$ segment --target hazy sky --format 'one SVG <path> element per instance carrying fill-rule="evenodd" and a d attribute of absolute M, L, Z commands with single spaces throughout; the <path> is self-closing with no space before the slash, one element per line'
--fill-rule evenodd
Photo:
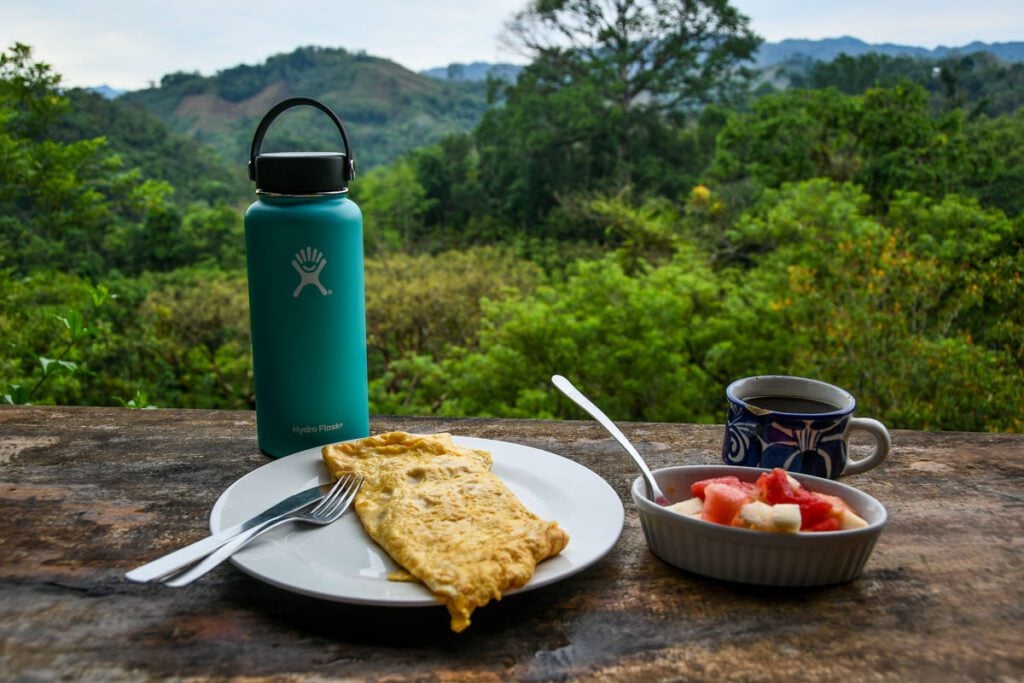
<path fill-rule="evenodd" d="M 118 88 L 139 89 L 174 71 L 197 71 L 206 75 L 240 64 L 258 64 L 271 55 L 306 45 L 343 48 L 389 58 L 415 71 L 456 62 L 487 61 L 523 62 L 523 58 L 499 47 L 498 37 L 506 20 L 528 0 L 304 0 L 297 2 L 254 0 L 0 0 L 0 48 L 5 50 L 17 41 L 31 46 L 37 59 L 51 64 L 69 86 L 111 85 Z M 1003 0 L 733 0 L 733 4 L 751 18 L 751 27 L 767 40 L 854 36 L 873 43 L 890 42 L 927 47 L 961 45 L 977 40 L 996 42 L 1024 40 L 1024 14 L 1019 1 Z"/>

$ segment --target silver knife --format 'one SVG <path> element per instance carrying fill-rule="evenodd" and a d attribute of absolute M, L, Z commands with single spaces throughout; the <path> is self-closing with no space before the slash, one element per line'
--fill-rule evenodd
<path fill-rule="evenodd" d="M 208 555 L 240 533 L 277 516 L 298 510 L 321 499 L 332 484 L 322 484 L 292 495 L 267 509 L 261 513 L 247 520 L 220 531 L 199 541 L 172 552 L 126 573 L 125 577 L 131 582 L 144 583 L 162 578 Z"/>

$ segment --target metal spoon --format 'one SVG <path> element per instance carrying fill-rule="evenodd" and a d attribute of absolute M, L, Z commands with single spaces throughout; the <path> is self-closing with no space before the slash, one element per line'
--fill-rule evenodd
<path fill-rule="evenodd" d="M 578 405 L 586 411 L 606 429 L 630 455 L 638 465 L 645 479 L 648 497 L 659 505 L 666 506 L 670 503 L 659 487 L 646 463 L 637 451 L 612 421 L 594 404 L 586 397 L 567 379 L 560 375 L 554 375 L 551 379 L 555 386 Z"/>

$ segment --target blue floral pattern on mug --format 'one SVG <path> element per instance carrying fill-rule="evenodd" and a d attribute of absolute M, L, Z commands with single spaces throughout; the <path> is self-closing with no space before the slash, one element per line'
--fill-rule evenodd
<path fill-rule="evenodd" d="M 760 464 L 762 445 L 759 433 L 759 419 L 735 404 L 730 402 L 727 421 L 725 438 L 723 442 L 723 461 L 727 464 L 756 467 Z"/>
<path fill-rule="evenodd" d="M 844 437 L 849 415 L 838 418 L 816 419 L 775 418 L 765 424 L 766 431 L 759 466 L 766 468 L 780 467 L 784 469 L 826 478 L 835 478 L 841 473 L 845 462 L 847 445 Z"/>
<path fill-rule="evenodd" d="M 756 415 L 736 404 L 730 402 L 722 456 L 725 464 L 767 468 L 780 468 L 826 478 L 836 478 L 842 471 L 847 455 L 847 445 L 844 437 L 850 415 L 820 419 L 788 418 L 778 415 Z"/>

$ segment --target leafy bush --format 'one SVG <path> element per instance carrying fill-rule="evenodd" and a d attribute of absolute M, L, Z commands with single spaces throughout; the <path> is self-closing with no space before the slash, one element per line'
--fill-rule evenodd
<path fill-rule="evenodd" d="M 648 420 L 711 421 L 721 418 L 721 382 L 739 372 L 738 363 L 755 373 L 778 368 L 785 342 L 758 343 L 747 353 L 739 353 L 751 339 L 761 340 L 773 327 L 764 320 L 773 316 L 762 296 L 745 302 L 735 288 L 713 276 L 697 254 L 683 249 L 672 262 L 631 277 L 625 273 L 615 256 L 580 264 L 567 281 L 540 287 L 533 296 L 488 303 L 476 350 L 464 349 L 445 360 L 439 371 L 427 372 L 401 390 L 417 395 L 412 405 L 445 414 L 533 417 L 580 417 L 574 406 L 556 396 L 548 379 L 554 373 L 566 374 L 597 399 L 613 418 Z M 766 304 L 763 316 L 756 313 L 758 303 Z"/>
<path fill-rule="evenodd" d="M 463 251 L 414 256 L 401 253 L 378 259 L 368 259 L 366 265 L 367 322 L 373 409 L 385 412 L 407 412 L 413 400 L 400 395 L 404 389 L 415 387 L 423 373 L 448 353 L 450 348 L 470 344 L 481 324 L 484 307 L 488 301 L 518 298 L 530 292 L 541 278 L 540 268 L 496 247 L 480 247 Z"/>

